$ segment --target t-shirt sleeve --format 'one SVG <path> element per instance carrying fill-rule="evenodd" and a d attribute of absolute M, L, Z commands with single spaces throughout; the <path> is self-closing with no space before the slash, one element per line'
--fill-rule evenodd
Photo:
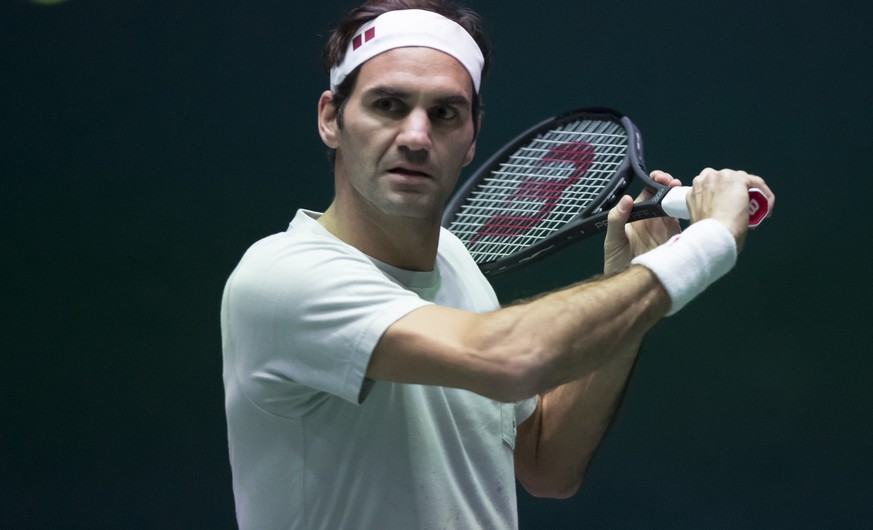
<path fill-rule="evenodd" d="M 332 394 L 353 403 L 360 403 L 366 396 L 366 370 L 373 350 L 387 328 L 406 314 L 429 303 L 382 274 L 366 256 L 353 251 L 345 252 L 323 247 L 317 241 L 301 240 L 289 245 L 286 234 L 278 234 L 249 250 L 227 282 L 223 306 L 224 350 L 235 357 L 229 365 L 235 370 L 239 384 L 250 400 L 271 413 L 292 415 L 300 400 L 313 399 L 312 390 Z"/>
<path fill-rule="evenodd" d="M 534 412 L 538 403 L 539 397 L 535 396 L 516 403 L 515 410 L 517 424 L 520 424 L 527 420 Z"/>

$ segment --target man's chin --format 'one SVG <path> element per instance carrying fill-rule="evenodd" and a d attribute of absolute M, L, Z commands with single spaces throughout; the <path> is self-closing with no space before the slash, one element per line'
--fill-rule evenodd
<path fill-rule="evenodd" d="M 381 208 L 382 212 L 388 216 L 402 218 L 412 220 L 421 220 L 440 219 L 442 215 L 442 204 L 434 204 L 433 201 L 392 201 Z"/>

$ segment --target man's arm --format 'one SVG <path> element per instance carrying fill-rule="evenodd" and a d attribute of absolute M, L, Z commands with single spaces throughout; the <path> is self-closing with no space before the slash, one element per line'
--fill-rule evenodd
<path fill-rule="evenodd" d="M 516 477 L 528 493 L 537 497 L 568 498 L 578 491 L 588 465 L 618 410 L 637 357 L 639 342 L 633 341 L 619 348 L 612 361 L 600 368 L 576 380 L 541 394 L 535 412 L 518 427 L 515 451 L 515 465 Z"/>
<path fill-rule="evenodd" d="M 640 338 L 670 307 L 669 297 L 653 274 L 645 267 L 632 267 L 619 275 L 582 283 L 541 297 L 527 303 L 517 304 L 483 315 L 439 306 L 427 306 L 411 312 L 388 328 L 374 350 L 367 373 L 371 379 L 464 388 L 500 401 L 516 401 L 533 396 L 592 373 L 614 357 L 616 350 L 632 337 Z"/>
<path fill-rule="evenodd" d="M 369 378 L 464 388 L 498 400 L 513 401 L 541 394 L 536 413 L 519 427 L 516 456 L 516 474 L 535 495 L 568 496 L 579 486 L 581 476 L 617 408 L 644 334 L 671 308 L 671 299 L 652 271 L 638 265 L 626 268 L 631 258 L 665 239 L 652 232 L 626 224 L 630 199 L 625 197 L 615 209 L 607 238 L 606 277 L 579 284 L 530 301 L 480 315 L 443 307 L 428 306 L 414 311 L 389 327 L 374 351 L 368 371 Z M 766 190 L 772 202 L 772 196 L 762 179 L 739 172 L 707 172 L 695 179 L 695 196 L 688 195 L 693 220 L 714 218 L 726 226 L 740 247 L 747 229 L 748 187 L 755 186 Z M 664 173 L 657 177 L 669 182 L 673 179 Z M 623 241 L 619 234 L 633 235 Z"/>
<path fill-rule="evenodd" d="M 529 493 L 538 496 L 561 498 L 571 496 L 577 491 L 589 462 L 612 421 L 620 403 L 637 357 L 642 337 L 629 336 L 616 348 L 611 360 L 582 378 L 542 394 L 536 409 L 530 418 L 519 426 L 515 456 L 517 477 Z M 658 245 L 676 227 L 669 220 L 655 219 L 627 224 L 631 201 L 624 197 L 610 214 L 610 223 L 605 242 L 605 273 L 610 274 L 625 269 L 632 259 Z M 745 236 L 744 203 L 740 200 L 732 204 L 720 183 L 729 178 L 753 186 L 763 186 L 773 207 L 774 195 L 760 178 L 743 172 L 715 171 L 706 169 L 695 180 L 695 190 L 699 194 L 691 205 L 695 208 L 694 219 L 701 219 L 709 212 L 718 213 L 725 225 L 731 227 L 740 247 Z M 666 173 L 655 171 L 651 177 L 666 185 L 680 185 Z M 734 189 L 734 196 L 739 197 L 746 189 Z M 720 193 L 713 193 L 713 189 L 722 189 Z M 718 203 L 721 209 L 713 208 Z"/>
<path fill-rule="evenodd" d="M 576 493 L 589 463 L 613 419 L 618 409 L 637 358 L 642 338 L 635 335 L 623 337 L 611 358 L 598 369 L 576 380 L 541 394 L 536 408 L 532 415 L 518 427 L 515 455 L 517 478 L 530 494 L 541 497 L 566 498 Z M 653 248 L 678 231 L 678 224 L 675 220 L 663 218 L 627 224 L 633 202 L 624 197 L 610 213 L 608 230 L 604 243 L 604 272 L 608 275 L 627 269 L 632 258 Z M 654 172 L 651 177 L 666 185 L 679 185 L 678 181 L 661 172 Z M 648 199 L 648 194 L 644 192 L 640 200 Z"/>

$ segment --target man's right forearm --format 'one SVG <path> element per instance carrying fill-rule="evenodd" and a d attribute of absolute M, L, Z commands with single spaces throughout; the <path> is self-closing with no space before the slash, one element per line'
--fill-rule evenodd
<path fill-rule="evenodd" d="M 527 302 L 483 314 L 477 314 L 441 306 L 427 306 L 416 310 L 403 317 L 387 329 L 373 353 L 367 372 L 368 377 L 378 380 L 462 388 L 502 401 L 516 401 L 530 397 L 590 373 L 617 354 L 623 344 L 639 340 L 670 307 L 669 297 L 653 274 L 645 267 L 632 267 L 619 274 L 574 285 Z"/>
<path fill-rule="evenodd" d="M 520 362 L 519 371 L 527 372 L 529 386 L 525 385 L 530 395 L 536 394 L 581 377 L 608 361 L 622 345 L 638 340 L 670 309 L 670 299 L 655 276 L 645 267 L 632 267 L 618 275 L 582 283 L 546 295 L 528 303 L 511 306 L 483 316 L 483 324 L 477 335 L 482 349 L 504 358 L 507 363 Z M 523 372 L 519 378 L 525 379 Z"/>

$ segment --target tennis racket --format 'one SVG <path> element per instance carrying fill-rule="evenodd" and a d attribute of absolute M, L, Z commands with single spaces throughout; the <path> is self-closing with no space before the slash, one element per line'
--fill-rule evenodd
<path fill-rule="evenodd" d="M 497 275 L 547 256 L 575 242 L 605 230 L 609 211 L 635 178 L 655 193 L 650 200 L 635 203 L 630 217 L 631 221 L 660 216 L 668 216 L 685 219 L 689 217 L 685 197 L 690 187 L 667 187 L 651 179 L 644 167 L 641 135 L 629 118 L 611 109 L 587 108 L 564 113 L 546 120 L 525 131 L 495 154 L 469 178 L 448 203 L 441 224 L 461 239 L 485 275 Z M 767 196 L 753 187 L 750 191 L 750 226 L 757 226 L 768 214 Z"/>

